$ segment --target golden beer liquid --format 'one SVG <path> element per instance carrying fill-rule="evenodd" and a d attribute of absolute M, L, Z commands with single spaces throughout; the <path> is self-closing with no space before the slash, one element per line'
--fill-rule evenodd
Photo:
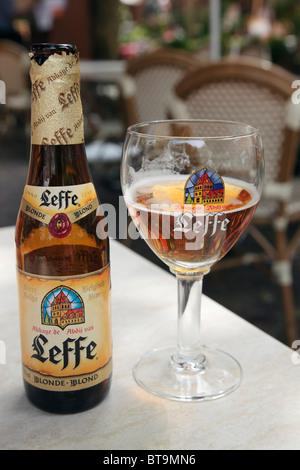
<path fill-rule="evenodd" d="M 85 153 L 82 124 L 78 118 L 82 113 L 80 97 L 78 93 L 80 82 L 77 51 L 74 46 L 62 45 L 35 45 L 31 60 L 31 74 L 33 99 L 32 110 L 32 143 L 29 169 L 23 198 L 16 225 L 16 253 L 19 283 L 22 351 L 24 368 L 24 383 L 27 396 L 33 404 L 47 411 L 59 413 L 74 413 L 93 407 L 103 399 L 109 390 L 111 379 L 111 350 L 109 301 L 110 289 L 108 239 L 96 237 L 96 228 L 100 219 L 96 214 L 96 208 L 100 202 L 94 191 Z M 61 285 L 83 290 L 85 320 L 83 324 L 70 324 L 69 328 L 42 324 L 41 306 L 46 293 L 54 286 Z M 51 346 L 53 373 L 49 367 L 49 359 L 35 360 L 37 349 L 28 352 L 38 337 L 37 331 L 44 335 L 37 341 L 44 347 L 41 338 L 45 338 Z M 74 364 L 75 344 L 79 337 L 81 346 L 77 351 L 83 355 L 83 344 L 87 345 L 87 369 L 77 367 L 81 372 L 77 376 Z M 64 207 L 58 209 L 58 193 L 73 195 L 73 212 L 67 212 Z M 63 349 L 61 338 L 71 342 L 68 348 L 69 360 L 68 367 L 63 368 Z M 40 204 L 43 190 L 49 190 L 54 207 Z M 58 211 L 58 220 L 54 222 L 55 230 L 50 231 L 50 219 Z M 65 214 L 72 222 L 67 227 L 66 234 L 62 232 Z M 92 347 L 103 335 L 102 344 L 97 346 L 97 352 Z M 41 96 L 38 109 L 34 106 L 38 92 Z M 51 94 L 51 104 L 46 100 L 46 91 Z M 79 215 L 79 211 L 83 206 L 90 209 Z M 48 60 L 51 73 L 44 70 Z M 68 109 L 63 109 L 62 103 L 69 103 Z M 36 313 L 29 312 L 31 304 Z M 46 121 L 45 133 L 41 127 Z M 71 87 L 74 93 L 68 96 Z M 82 322 L 83 318 L 76 319 L 72 320 Z M 96 385 L 93 381 L 97 375 Z M 90 337 L 90 329 L 94 336 Z"/>
<path fill-rule="evenodd" d="M 225 199 L 223 203 L 209 204 L 184 204 L 184 187 L 187 179 L 187 175 L 144 180 L 132 188 L 126 198 L 131 216 L 138 227 L 141 234 L 154 252 L 167 264 L 176 271 L 181 272 L 199 271 L 205 273 L 209 268 L 226 254 L 236 242 L 249 223 L 258 204 L 259 198 L 255 188 L 241 181 L 224 178 Z"/>

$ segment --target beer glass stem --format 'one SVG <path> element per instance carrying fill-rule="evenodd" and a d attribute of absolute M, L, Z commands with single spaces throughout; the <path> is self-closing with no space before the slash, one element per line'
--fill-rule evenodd
<path fill-rule="evenodd" d="M 185 276 L 177 275 L 178 295 L 178 326 L 177 353 L 172 356 L 171 361 L 172 367 L 180 371 L 197 371 L 205 369 L 205 357 L 202 352 L 200 342 L 200 324 L 201 302 L 203 280 L 203 276 Z"/>

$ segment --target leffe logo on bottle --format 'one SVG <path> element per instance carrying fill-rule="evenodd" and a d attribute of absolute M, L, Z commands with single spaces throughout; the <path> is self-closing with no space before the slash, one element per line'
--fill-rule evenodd
<path fill-rule="evenodd" d="M 56 208 L 60 210 L 61 209 L 68 209 L 69 205 L 77 206 L 79 205 L 78 200 L 78 195 L 70 190 L 59 190 L 58 194 L 54 194 L 48 189 L 41 194 L 41 200 L 40 207 L 44 206 L 48 207 L 51 205 Z"/>
<path fill-rule="evenodd" d="M 94 187 L 92 183 L 85 184 L 67 187 L 39 187 L 27 185 L 24 190 L 23 198 L 21 206 L 21 210 L 26 214 L 35 219 L 47 225 L 51 235 L 57 238 L 63 238 L 69 235 L 72 228 L 72 224 L 96 210 L 98 206 L 98 201 Z"/>

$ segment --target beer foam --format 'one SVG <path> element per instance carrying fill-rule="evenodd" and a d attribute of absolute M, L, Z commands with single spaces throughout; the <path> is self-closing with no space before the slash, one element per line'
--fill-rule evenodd
<path fill-rule="evenodd" d="M 124 195 L 125 200 L 128 205 L 136 210 L 150 211 L 152 212 L 176 215 L 186 211 L 192 212 L 196 214 L 204 214 L 210 212 L 216 212 L 229 213 L 247 209 L 257 204 L 260 198 L 259 193 L 253 184 L 245 182 L 241 180 L 233 178 L 223 177 L 225 185 L 225 194 L 232 193 L 232 195 L 226 203 L 229 204 L 236 204 L 235 208 L 227 210 L 220 210 L 216 208 L 223 204 L 215 204 L 216 211 L 205 210 L 205 205 L 201 204 L 184 204 L 184 187 L 188 177 L 187 175 L 164 175 L 162 176 L 154 176 L 140 180 L 131 186 Z M 244 206 L 237 196 L 244 190 L 250 194 L 250 201 Z M 138 194 L 148 201 L 145 203 L 137 202 Z M 166 194 L 171 186 L 173 187 L 173 198 Z M 150 195 L 147 200 L 147 193 Z"/>

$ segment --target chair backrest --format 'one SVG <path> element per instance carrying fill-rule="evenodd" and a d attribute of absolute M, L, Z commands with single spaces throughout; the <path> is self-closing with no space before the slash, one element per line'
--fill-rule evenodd
<path fill-rule="evenodd" d="M 26 48 L 19 44 L 9 40 L 0 40 L 0 79 L 5 83 L 7 96 L 15 95 L 19 95 L 30 89 L 29 72 L 29 60 L 28 51 Z"/>
<path fill-rule="evenodd" d="M 200 63 L 194 55 L 187 52 L 169 48 L 162 48 L 153 52 L 144 54 L 128 62 L 126 73 L 134 80 L 135 88 L 135 92 L 131 104 L 134 108 L 135 119 L 140 122 L 143 121 L 163 119 L 167 118 L 166 109 L 166 104 L 168 101 L 170 93 L 173 87 L 178 81 L 188 70 L 192 70 L 196 64 Z"/>
<path fill-rule="evenodd" d="M 187 73 L 175 87 L 174 94 L 169 103 L 170 117 L 175 118 L 192 118 L 240 121 L 260 129 L 262 135 L 266 162 L 266 183 L 289 181 L 293 174 L 297 154 L 300 123 L 300 106 L 293 103 L 291 98 L 293 91 L 292 85 L 296 77 L 280 67 L 262 59 L 246 57 L 225 57 L 216 62 L 202 64 L 192 71 Z"/>

